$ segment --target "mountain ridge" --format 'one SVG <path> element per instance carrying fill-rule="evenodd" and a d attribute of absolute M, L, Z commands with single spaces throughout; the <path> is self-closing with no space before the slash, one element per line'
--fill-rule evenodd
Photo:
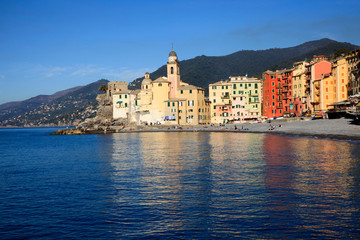
<path fill-rule="evenodd" d="M 345 48 L 352 50 L 360 47 L 349 43 L 342 43 L 326 38 L 318 40 L 310 41 L 293 47 L 285 48 L 272 48 L 264 50 L 242 50 L 223 56 L 207 56 L 203 55 L 190 59 L 180 61 L 180 68 L 181 80 L 190 84 L 207 89 L 209 84 L 228 78 L 230 76 L 247 75 L 254 77 L 261 77 L 263 72 L 269 69 L 273 69 L 277 67 L 292 67 L 292 63 L 306 58 L 310 59 L 314 55 L 318 54 L 325 55 L 329 55 L 336 52 L 338 49 Z M 162 76 L 166 76 L 166 65 L 163 65 L 155 71 L 149 74 L 153 80 Z M 129 84 L 129 89 L 135 89 L 140 88 L 143 77 L 136 79 Z M 294 60 L 291 64 L 288 59 Z"/>

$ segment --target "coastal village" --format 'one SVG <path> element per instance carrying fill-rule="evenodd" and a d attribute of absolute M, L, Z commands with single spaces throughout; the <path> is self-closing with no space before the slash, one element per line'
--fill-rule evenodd
<path fill-rule="evenodd" d="M 352 112 L 356 115 L 356 110 L 360 97 L 360 81 L 359 64 L 360 48 L 331 61 L 327 57 L 322 55 L 313 57 L 310 62 L 304 61 L 294 63 L 293 68 L 271 71 L 264 71 L 262 79 L 245 76 L 231 76 L 226 80 L 222 80 L 209 85 L 209 97 L 205 97 L 205 89 L 181 81 L 180 64 L 175 51 L 171 51 L 168 57 L 167 68 L 167 76 L 162 77 L 152 80 L 150 74 L 146 72 L 141 84 L 141 89 L 129 90 L 127 82 L 117 81 L 109 82 L 107 91 L 103 95 L 112 106 L 111 120 L 123 119 L 124 124 L 132 124 L 137 126 L 148 125 L 201 125 L 267 121 L 279 118 L 306 117 L 335 118 L 337 114 L 342 114 Z"/>

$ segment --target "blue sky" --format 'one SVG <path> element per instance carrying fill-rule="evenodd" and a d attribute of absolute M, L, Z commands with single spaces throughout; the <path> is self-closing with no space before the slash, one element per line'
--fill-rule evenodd
<path fill-rule="evenodd" d="M 356 0 L 339 1 L 335 0 L 300 1 L 290 0 L 259 1 L 203 0 L 164 1 L 108 0 L 29 0 L 25 1 L 11 0 L 0 0 L 0 103 L 23 100 L 41 94 L 51 94 L 71 87 L 88 84 L 102 78 L 114 81 L 131 81 L 144 75 L 146 71 L 152 72 L 166 63 L 172 44 L 180 60 L 190 59 L 200 55 L 215 56 L 225 55 L 241 50 L 253 50 L 291 47 L 308 41 L 326 38 L 360 45 L 360 1 Z"/>

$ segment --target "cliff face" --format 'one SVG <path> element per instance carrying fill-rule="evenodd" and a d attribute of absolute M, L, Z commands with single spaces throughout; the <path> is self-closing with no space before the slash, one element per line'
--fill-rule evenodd
<path fill-rule="evenodd" d="M 92 118 L 88 118 L 84 121 L 78 124 L 76 127 L 85 130 L 101 130 L 106 128 L 109 126 L 119 126 L 119 125 L 123 126 L 127 124 L 127 119 L 121 119 L 113 120 L 113 113 L 112 98 L 106 94 L 98 94 L 96 98 L 97 104 L 98 102 L 97 108 L 97 112 L 96 116 Z"/>
<path fill-rule="evenodd" d="M 102 118 L 106 119 L 111 120 L 113 115 L 112 100 L 107 94 L 99 94 L 98 96 L 97 94 L 96 100 L 98 103 L 97 113 L 96 117 Z"/>

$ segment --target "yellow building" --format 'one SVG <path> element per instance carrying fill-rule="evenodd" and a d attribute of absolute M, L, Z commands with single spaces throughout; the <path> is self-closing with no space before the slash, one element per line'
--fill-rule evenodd
<path fill-rule="evenodd" d="M 349 80 L 348 64 L 345 57 L 342 57 L 342 58 L 334 60 L 332 66 L 332 74 L 334 78 L 334 82 L 336 91 L 336 97 L 335 102 L 343 101 L 348 99 L 348 91 L 350 87 Z"/>
<path fill-rule="evenodd" d="M 212 105 L 211 110 L 211 123 L 226 123 L 230 121 L 237 121 L 258 120 L 262 114 L 262 80 L 255 78 L 249 78 L 246 76 L 237 76 L 235 77 L 230 77 L 230 80 L 217 82 L 209 85 L 209 97 Z"/>
<path fill-rule="evenodd" d="M 113 113 L 114 119 L 127 116 L 129 121 L 139 124 L 151 124 L 151 123 L 191 125 L 206 124 L 210 124 L 210 103 L 205 100 L 204 89 L 184 83 L 180 79 L 180 64 L 174 51 L 171 51 L 168 58 L 167 69 L 167 77 L 160 77 L 153 81 L 150 78 L 150 74 L 146 73 L 141 85 L 141 89 L 127 93 L 134 97 L 128 99 L 133 102 L 123 102 L 123 106 L 116 101 L 122 101 L 117 98 L 112 102 L 116 106 Z"/>
<path fill-rule="evenodd" d="M 305 61 L 300 61 L 302 62 L 297 62 L 293 64 L 293 70 L 292 83 L 293 89 L 292 87 L 293 93 L 293 97 L 296 98 L 300 98 L 302 99 L 307 97 L 306 90 L 306 72 L 307 70 L 306 65 L 309 64 Z"/>

